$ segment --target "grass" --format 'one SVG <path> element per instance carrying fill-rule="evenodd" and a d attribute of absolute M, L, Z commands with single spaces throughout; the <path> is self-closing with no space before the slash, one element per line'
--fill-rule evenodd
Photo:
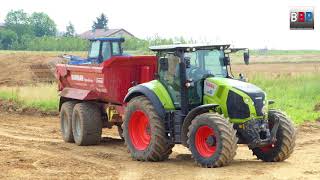
<path fill-rule="evenodd" d="M 302 123 L 303 121 L 312 120 L 310 121 L 320 118 L 320 111 L 316 112 L 314 109 L 315 105 L 320 102 L 320 80 L 319 82 L 320 73 L 313 74 L 303 74 L 290 76 L 288 75 L 283 75 L 279 77 L 256 76 L 252 77 L 251 82 L 257 85 L 267 92 L 267 95 L 269 99 L 275 100 L 276 103 L 270 107 L 277 108 L 286 112 L 291 118 L 295 123 Z"/>
<path fill-rule="evenodd" d="M 0 87 L 0 98 L 3 99 L 8 100 L 12 100 L 24 107 L 30 107 L 42 110 L 43 111 L 56 111 L 58 108 L 58 104 L 59 100 L 57 92 L 57 88 L 56 84 L 40 84 L 38 85 L 18 87 Z"/>

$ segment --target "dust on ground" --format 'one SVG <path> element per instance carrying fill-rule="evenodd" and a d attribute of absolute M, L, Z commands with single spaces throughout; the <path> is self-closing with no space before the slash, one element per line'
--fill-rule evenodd
<path fill-rule="evenodd" d="M 180 145 L 175 146 L 169 160 L 162 162 L 138 162 L 131 159 L 123 142 L 118 136 L 116 129 L 105 129 L 103 133 L 103 139 L 102 144 L 95 146 L 80 147 L 73 144 L 63 142 L 61 139 L 58 117 L 42 117 L 12 114 L 2 112 L 0 115 L 0 179 L 4 178 L 51 179 L 77 179 L 81 178 L 86 179 L 92 178 L 125 179 L 320 179 L 320 122 L 309 123 L 299 126 L 298 131 L 297 144 L 294 152 L 290 158 L 284 162 L 276 163 L 264 163 L 254 157 L 251 152 L 246 146 L 240 145 L 234 160 L 229 166 L 213 169 L 201 168 L 195 165 L 188 149 Z"/>

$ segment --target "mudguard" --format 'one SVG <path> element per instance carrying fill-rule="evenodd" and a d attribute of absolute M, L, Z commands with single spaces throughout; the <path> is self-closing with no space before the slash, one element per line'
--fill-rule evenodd
<path fill-rule="evenodd" d="M 64 88 L 59 94 L 59 96 L 71 99 L 80 100 L 96 100 L 98 96 L 94 91 L 80 89 L 72 88 Z"/>
<path fill-rule="evenodd" d="M 153 91 L 146 87 L 142 85 L 138 85 L 133 87 L 132 87 L 127 94 L 124 99 L 124 102 L 128 102 L 133 98 L 137 96 L 139 96 L 143 95 L 147 97 L 151 102 L 155 108 L 155 109 L 160 117 L 163 119 L 165 119 L 165 115 L 166 113 L 165 109 L 163 105 L 157 96 Z"/>

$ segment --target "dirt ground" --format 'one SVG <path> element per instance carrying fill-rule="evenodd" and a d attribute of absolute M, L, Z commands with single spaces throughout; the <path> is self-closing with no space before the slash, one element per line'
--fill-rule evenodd
<path fill-rule="evenodd" d="M 52 59 L 56 57 L 53 55 L 40 55 L 42 54 L 37 55 L 26 53 L 11 53 L 9 54 L 0 54 L 0 85 L 22 85 L 31 83 L 35 80 L 34 79 L 30 66 L 32 64 L 38 64 L 47 63 Z"/>
<path fill-rule="evenodd" d="M 6 178 L 21 179 L 25 178 L 30 179 L 73 179 L 77 178 L 86 179 L 92 178 L 103 179 L 187 179 L 229 179 L 320 179 L 320 122 L 310 123 L 299 126 L 298 131 L 297 145 L 293 154 L 287 161 L 278 163 L 265 163 L 257 160 L 246 146 L 239 146 L 235 159 L 229 166 L 215 169 L 209 169 L 197 167 L 194 162 L 188 150 L 182 146 L 176 145 L 173 150 L 173 153 L 167 161 L 154 163 L 133 161 L 128 154 L 123 142 L 118 136 L 116 129 L 108 129 L 104 130 L 102 144 L 97 146 L 80 147 L 73 144 L 64 143 L 60 138 L 59 118 L 53 116 L 47 117 L 31 116 L 10 114 L 2 112 L 0 116 L 0 179 Z"/>

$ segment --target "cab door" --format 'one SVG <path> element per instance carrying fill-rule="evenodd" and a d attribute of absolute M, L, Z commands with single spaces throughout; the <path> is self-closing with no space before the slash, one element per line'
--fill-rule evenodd
<path fill-rule="evenodd" d="M 170 95 L 176 109 L 179 109 L 181 106 L 181 95 L 180 91 L 181 89 L 179 71 L 179 66 L 180 58 L 171 53 L 162 53 L 157 57 L 159 58 L 158 63 L 159 63 L 158 68 L 159 81 L 164 85 Z"/>

